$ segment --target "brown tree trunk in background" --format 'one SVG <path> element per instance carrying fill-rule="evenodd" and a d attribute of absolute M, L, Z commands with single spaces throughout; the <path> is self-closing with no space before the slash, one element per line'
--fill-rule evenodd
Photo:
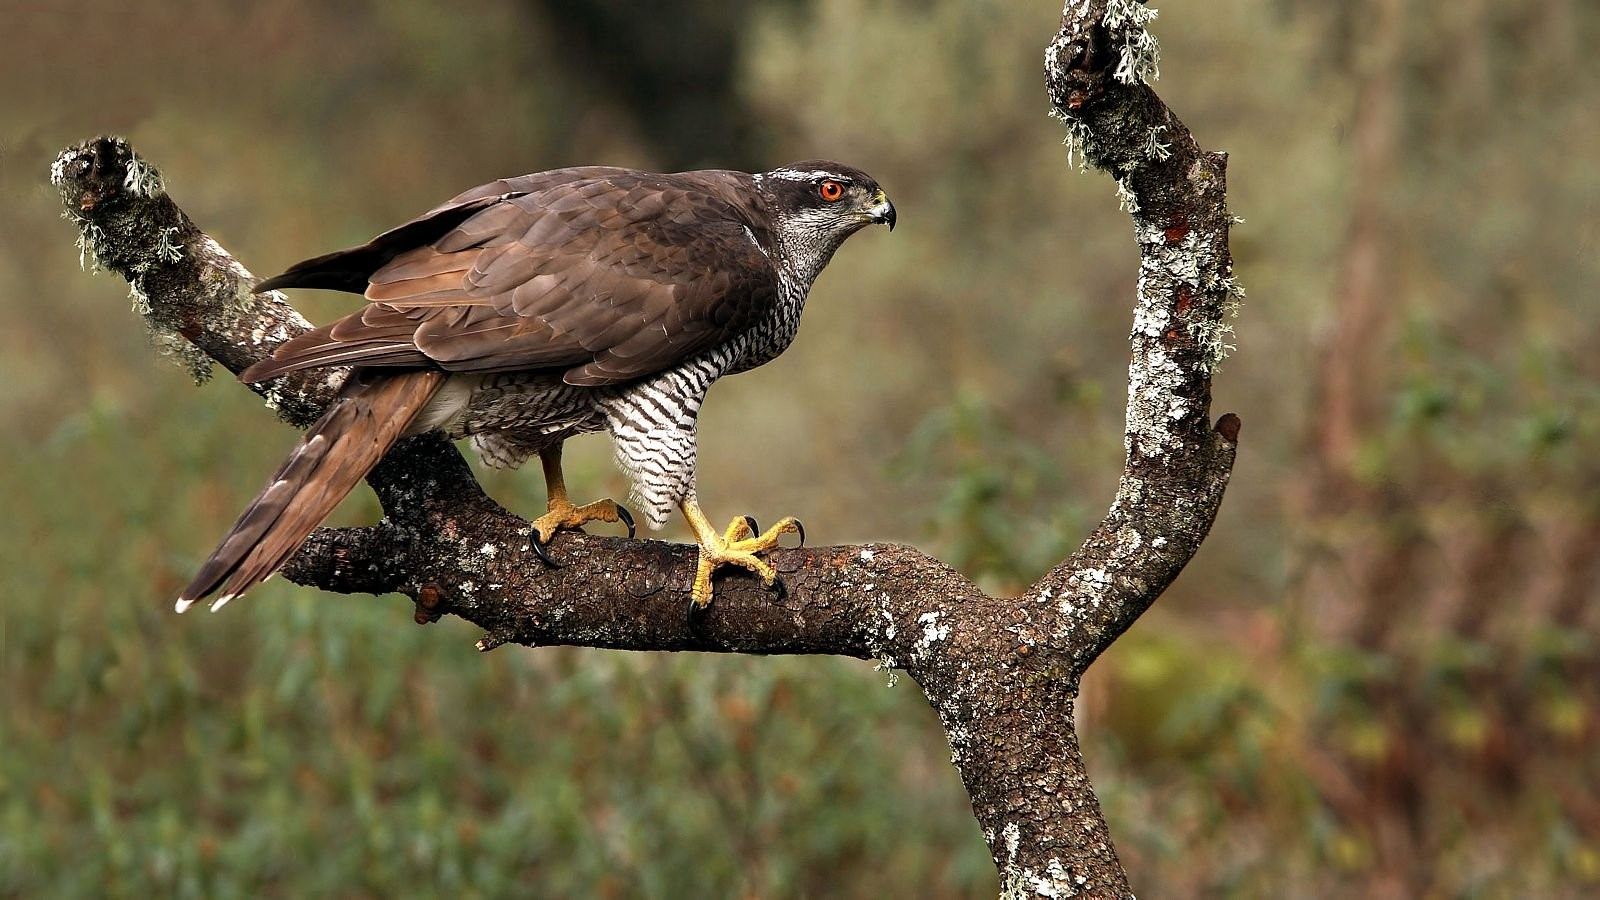
<path fill-rule="evenodd" d="M 1391 649 L 1409 608 L 1397 598 L 1425 596 L 1424 586 L 1415 581 L 1426 551 L 1424 536 L 1404 522 L 1405 499 L 1360 473 L 1362 444 L 1373 438 L 1383 410 L 1388 336 L 1404 296 L 1396 280 L 1397 233 L 1391 195 L 1397 186 L 1402 122 L 1401 71 L 1408 0 L 1367 0 L 1344 7 L 1337 14 L 1349 17 L 1347 57 L 1358 78 L 1347 142 L 1350 159 L 1349 219 L 1330 301 L 1329 318 L 1316 369 L 1308 436 L 1311 475 L 1299 499 L 1310 545 L 1300 592 L 1308 633 L 1332 644 L 1353 646 L 1371 654 Z M 1374 897 L 1410 897 L 1425 889 L 1428 874 L 1419 845 L 1425 834 L 1418 769 L 1426 764 L 1426 744 L 1412 723 L 1416 712 L 1405 698 L 1386 698 L 1383 683 L 1368 683 L 1363 702 L 1387 738 L 1382 755 L 1375 759 L 1350 758 L 1334 746 L 1340 764 L 1355 780 L 1364 803 L 1337 805 L 1343 815 L 1357 817 L 1346 824 L 1367 835 L 1380 861 L 1370 888 Z"/>
<path fill-rule="evenodd" d="M 1372 29 L 1362 62 L 1364 70 L 1357 93 L 1348 141 L 1351 152 L 1350 218 L 1332 299 L 1332 318 L 1322 350 L 1318 372 L 1316 414 L 1312 420 L 1314 449 L 1326 482 L 1320 490 L 1338 489 L 1351 475 L 1362 434 L 1370 423 L 1375 402 L 1373 358 L 1385 351 L 1380 336 L 1395 298 L 1392 255 L 1394 235 L 1388 195 L 1393 186 L 1399 126 L 1399 102 L 1396 70 L 1400 54 L 1399 23 L 1404 0 L 1370 0 Z"/>
<path fill-rule="evenodd" d="M 1399 71 L 1406 0 L 1367 0 L 1342 12 L 1355 21 L 1347 30 L 1357 45 L 1349 50 L 1360 75 L 1347 144 L 1351 155 L 1350 217 L 1329 307 L 1330 318 L 1319 354 L 1308 435 L 1312 472 L 1300 501 L 1308 520 L 1335 518 L 1382 503 L 1380 492 L 1363 484 L 1356 470 L 1361 443 L 1369 434 L 1379 407 L 1382 367 L 1375 364 L 1389 350 L 1383 338 L 1399 299 L 1393 283 L 1395 232 L 1389 197 L 1394 186 L 1400 123 Z M 1374 580 L 1387 580 L 1407 568 L 1408 549 L 1381 534 L 1340 544 L 1323 546 L 1313 555 L 1306 589 L 1317 633 L 1335 639 L 1354 639 L 1369 645 L 1385 632 L 1385 612 L 1362 602 Z"/>

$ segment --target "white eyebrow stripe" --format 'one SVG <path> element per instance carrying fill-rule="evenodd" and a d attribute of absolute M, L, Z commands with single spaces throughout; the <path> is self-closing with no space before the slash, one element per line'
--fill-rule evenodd
<path fill-rule="evenodd" d="M 821 178 L 829 178 L 843 182 L 849 182 L 850 179 L 839 174 L 821 170 L 802 171 L 790 170 L 776 170 L 768 174 L 776 178 L 794 181 L 809 181 Z"/>

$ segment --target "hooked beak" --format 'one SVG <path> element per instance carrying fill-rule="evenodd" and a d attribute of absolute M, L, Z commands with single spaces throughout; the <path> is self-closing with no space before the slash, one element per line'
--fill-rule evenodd
<path fill-rule="evenodd" d="M 872 223 L 886 224 L 892 233 L 896 223 L 896 211 L 894 206 L 888 199 L 884 191 L 880 188 L 874 197 L 874 204 L 868 211 Z"/>

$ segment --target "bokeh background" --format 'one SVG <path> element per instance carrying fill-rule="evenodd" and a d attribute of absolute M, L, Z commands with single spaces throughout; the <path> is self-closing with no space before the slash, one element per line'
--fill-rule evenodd
<path fill-rule="evenodd" d="M 937 724 L 914 684 L 855 661 L 506 649 L 480 656 L 464 622 L 415 627 L 406 600 L 333 597 L 275 582 L 218 615 L 173 616 L 169 600 L 295 437 L 224 377 L 195 391 L 182 369 L 157 360 L 117 278 L 86 274 L 45 175 L 60 147 L 103 131 L 127 135 L 194 219 L 260 274 L 364 238 L 469 186 L 507 174 L 592 162 L 672 169 L 837 157 L 874 172 L 901 209 L 901 229 L 858 236 L 819 281 L 797 344 L 777 363 L 718 386 L 702 420 L 702 498 L 715 514 L 802 515 L 817 540 L 916 542 L 997 591 L 1018 590 L 1073 548 L 1110 500 L 1118 470 L 1135 247 L 1108 178 L 1069 165 L 1042 88 L 1041 57 L 1060 10 L 1051 0 L 776 0 L 751 4 L 388 0 L 131 3 L 0 0 L 0 674 L 0 896 L 986 896 L 998 886 Z M 1080 724 L 1090 769 L 1134 884 L 1147 896 L 1561 897 L 1600 893 L 1600 381 L 1600 153 L 1600 10 L 1582 0 L 1212 0 L 1162 3 L 1163 94 L 1207 146 L 1230 150 L 1237 268 L 1250 294 L 1215 394 L 1246 423 L 1234 484 L 1209 542 L 1175 586 L 1088 675 Z M 569 448 L 568 478 L 582 496 L 624 491 L 602 438 Z M 524 513 L 540 510 L 544 488 L 532 473 L 485 477 L 494 496 Z M 304 293 L 296 301 L 316 321 L 348 308 L 350 297 Z M 341 522 L 371 521 L 377 504 L 364 493 L 341 508 Z"/>

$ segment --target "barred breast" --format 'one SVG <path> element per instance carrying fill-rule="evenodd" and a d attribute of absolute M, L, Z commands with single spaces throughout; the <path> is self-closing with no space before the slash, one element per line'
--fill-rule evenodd
<path fill-rule="evenodd" d="M 534 454 L 578 434 L 603 430 L 606 420 L 595 403 L 594 390 L 567 385 L 558 374 L 526 373 L 506 373 L 485 375 L 454 375 L 449 379 L 414 423 L 411 432 L 439 431 L 453 439 L 471 438 L 484 463 L 494 468 L 516 468 Z"/>

